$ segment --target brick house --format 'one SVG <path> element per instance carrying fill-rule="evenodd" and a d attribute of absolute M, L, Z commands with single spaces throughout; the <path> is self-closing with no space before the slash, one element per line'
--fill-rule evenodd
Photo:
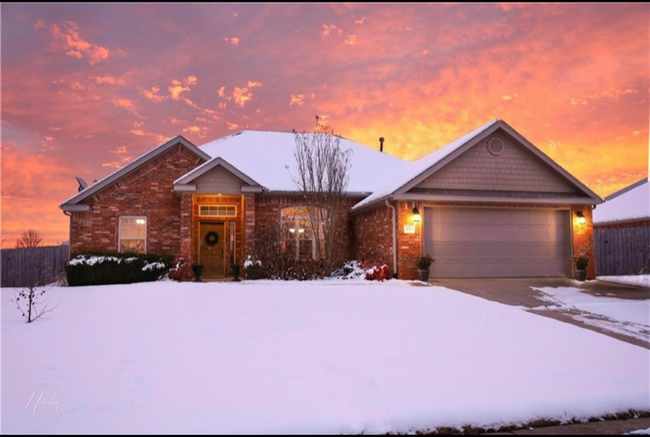
<path fill-rule="evenodd" d="M 573 257 L 584 254 L 594 259 L 592 208 L 603 200 L 559 166 L 503 121 L 495 120 L 415 162 L 409 162 L 342 138 L 341 147 L 353 150 L 350 178 L 346 194 L 350 208 L 346 236 L 342 242 L 350 258 L 388 264 L 400 279 L 416 278 L 415 257 L 427 252 L 437 259 L 431 270 L 432 277 L 496 277 L 573 276 Z M 255 252 L 255 241 L 281 223 L 291 232 L 285 236 L 300 256 L 309 256 L 320 234 L 306 228 L 303 203 L 295 185 L 295 141 L 293 133 L 243 131 L 197 147 L 178 135 L 68 199 L 60 206 L 70 218 L 70 241 L 72 254 L 90 250 L 166 253 L 191 256 L 194 261 L 203 264 L 208 275 L 230 275 L 230 265 Z M 596 276 L 592 261 L 588 276 Z"/>

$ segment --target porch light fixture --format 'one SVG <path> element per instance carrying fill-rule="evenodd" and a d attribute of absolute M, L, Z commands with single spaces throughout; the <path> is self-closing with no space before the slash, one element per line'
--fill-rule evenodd
<path fill-rule="evenodd" d="M 586 223 L 586 219 L 582 211 L 578 211 L 576 214 L 577 218 L 577 223 L 581 225 L 587 224 Z"/>
<path fill-rule="evenodd" d="M 420 223 L 421 221 L 421 216 L 418 208 L 416 207 L 414 207 L 412 211 L 413 211 L 413 216 L 414 214 L 413 221 L 416 223 Z"/>

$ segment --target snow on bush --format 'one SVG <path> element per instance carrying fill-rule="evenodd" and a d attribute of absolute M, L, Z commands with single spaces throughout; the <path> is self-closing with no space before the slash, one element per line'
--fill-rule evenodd
<path fill-rule="evenodd" d="M 159 279 L 161 275 L 168 267 L 173 259 L 170 255 L 107 253 L 78 254 L 66 264 L 65 269 L 69 286 L 119 284 L 152 281 Z"/>
<path fill-rule="evenodd" d="M 383 281 L 391 278 L 390 268 L 384 264 L 373 264 L 366 260 L 362 265 L 357 261 L 348 261 L 340 268 L 334 271 L 331 276 L 336 278 L 345 279 L 361 279 Z"/>
<path fill-rule="evenodd" d="M 144 271 L 161 270 L 166 268 L 165 264 L 161 262 L 147 263 L 149 262 L 145 261 L 145 264 L 141 271 Z"/>
<path fill-rule="evenodd" d="M 260 266 L 261 268 L 262 264 L 261 261 L 253 258 L 253 257 L 249 255 L 243 264 L 244 268 L 249 268 L 255 265 L 256 266 Z"/>

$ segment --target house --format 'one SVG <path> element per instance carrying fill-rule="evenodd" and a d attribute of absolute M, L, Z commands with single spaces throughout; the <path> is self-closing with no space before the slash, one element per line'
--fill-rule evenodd
<path fill-rule="evenodd" d="M 647 267 L 650 260 L 650 185 L 647 177 L 606 197 L 604 203 L 594 210 L 594 222 L 595 246 L 597 257 L 597 273 L 604 276 L 638 274 L 643 267 Z"/>
<path fill-rule="evenodd" d="M 603 200 L 500 119 L 493 121 L 418 160 L 411 163 L 342 138 L 341 147 L 352 150 L 352 164 L 347 196 L 350 209 L 346 235 L 341 242 L 351 258 L 388 264 L 399 278 L 416 278 L 415 258 L 426 252 L 435 257 L 431 277 L 496 277 L 573 276 L 573 256 L 586 255 L 594 259 L 592 207 Z M 241 261 L 254 252 L 256 241 L 279 223 L 289 221 L 302 231 L 306 221 L 301 219 L 303 203 L 291 176 L 295 173 L 295 141 L 293 133 L 243 131 L 197 147 L 181 136 L 174 137 L 65 201 L 60 207 L 70 216 L 70 237 L 72 254 L 87 250 L 128 250 L 189 255 L 212 275 L 229 275 L 231 261 Z M 297 232 L 285 236 L 301 254 L 307 256 L 319 232 Z M 596 276 L 592 261 L 588 275 Z"/>

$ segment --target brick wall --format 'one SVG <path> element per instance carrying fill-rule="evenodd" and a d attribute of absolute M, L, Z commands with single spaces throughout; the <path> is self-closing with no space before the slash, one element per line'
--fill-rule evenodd
<path fill-rule="evenodd" d="M 124 177 L 99 192 L 89 199 L 90 212 L 73 212 L 71 216 L 70 233 L 71 254 L 87 250 L 118 251 L 118 230 L 119 216 L 147 216 L 147 249 L 149 253 L 164 253 L 179 254 L 181 247 L 181 199 L 173 190 L 173 181 L 201 164 L 203 160 L 183 146 L 178 145 L 139 167 Z"/>
<path fill-rule="evenodd" d="M 579 256 L 586 255 L 591 259 L 587 270 L 587 279 L 596 279 L 596 268 L 594 242 L 594 236 L 592 206 L 577 206 L 571 208 L 572 240 L 574 258 Z M 586 224 L 579 224 L 577 218 L 577 211 L 582 211 L 586 220 Z M 572 268 L 575 276 L 575 263 L 572 263 Z"/>
<path fill-rule="evenodd" d="M 393 270 L 392 240 L 393 236 L 392 229 L 392 210 L 384 205 L 371 211 L 358 215 L 353 218 L 355 241 L 354 250 L 356 255 L 355 258 L 360 261 L 369 261 L 373 263 L 386 264 Z"/>

